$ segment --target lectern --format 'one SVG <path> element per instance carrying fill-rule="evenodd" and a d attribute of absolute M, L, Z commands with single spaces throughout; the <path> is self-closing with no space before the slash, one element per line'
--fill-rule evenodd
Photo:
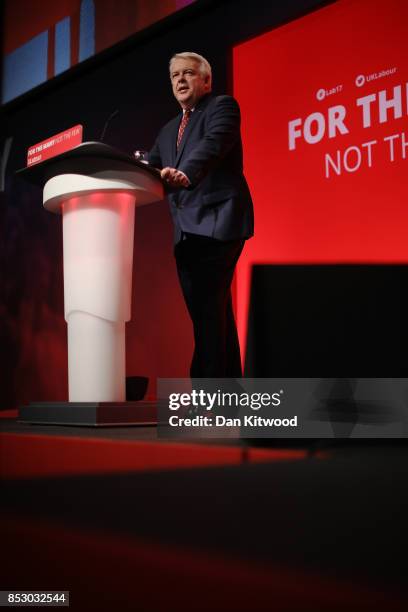
<path fill-rule="evenodd" d="M 155 409 L 149 403 L 125 401 L 125 323 L 131 319 L 131 293 L 135 207 L 147 204 L 163 199 L 163 185 L 158 171 L 103 143 L 85 142 L 53 158 L 19 171 L 20 176 L 43 187 L 43 205 L 49 212 L 62 214 L 63 234 L 64 307 L 68 331 L 68 376 L 69 402 L 37 402 L 21 408 L 19 418 L 25 422 L 81 425 L 138 424 L 154 423 L 156 419 Z"/>

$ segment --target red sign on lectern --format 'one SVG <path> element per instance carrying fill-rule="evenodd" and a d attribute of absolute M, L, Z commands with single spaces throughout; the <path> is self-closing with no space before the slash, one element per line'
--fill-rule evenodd
<path fill-rule="evenodd" d="M 83 125 L 77 125 L 62 132 L 50 137 L 43 141 L 35 145 L 29 147 L 27 154 L 27 167 L 36 164 L 53 157 L 73 148 L 82 142 L 83 129 Z"/>

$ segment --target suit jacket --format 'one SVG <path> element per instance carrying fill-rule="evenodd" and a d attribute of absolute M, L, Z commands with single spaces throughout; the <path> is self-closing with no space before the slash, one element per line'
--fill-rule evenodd
<path fill-rule="evenodd" d="M 215 97 L 206 94 L 198 103 L 187 124 L 178 151 L 176 147 L 179 126 L 182 118 L 182 113 L 165 125 L 160 132 L 148 158 L 149 163 L 155 167 L 162 168 L 167 166 L 177 168 L 186 174 L 192 184 L 187 188 L 169 189 L 168 196 L 175 229 L 175 244 L 180 240 L 183 232 L 206 236 L 221 240 L 246 239 L 253 235 L 253 206 L 248 186 L 243 174 L 242 145 L 240 130 L 240 112 L 238 103 L 233 97 L 224 95 Z"/>

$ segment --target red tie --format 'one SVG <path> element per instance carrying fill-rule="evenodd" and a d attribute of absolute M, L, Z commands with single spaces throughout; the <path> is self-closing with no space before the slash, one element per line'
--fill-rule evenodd
<path fill-rule="evenodd" d="M 190 118 L 192 111 L 190 110 L 186 110 L 183 115 L 183 117 L 179 127 L 177 142 L 177 149 L 178 149 L 183 136 L 183 134 Z"/>

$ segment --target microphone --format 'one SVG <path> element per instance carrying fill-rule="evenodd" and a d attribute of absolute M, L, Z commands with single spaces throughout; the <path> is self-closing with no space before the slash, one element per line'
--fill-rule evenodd
<path fill-rule="evenodd" d="M 117 108 L 108 118 L 103 128 L 100 138 L 100 142 L 103 142 L 105 135 L 107 129 L 111 121 L 119 114 L 119 110 Z"/>

